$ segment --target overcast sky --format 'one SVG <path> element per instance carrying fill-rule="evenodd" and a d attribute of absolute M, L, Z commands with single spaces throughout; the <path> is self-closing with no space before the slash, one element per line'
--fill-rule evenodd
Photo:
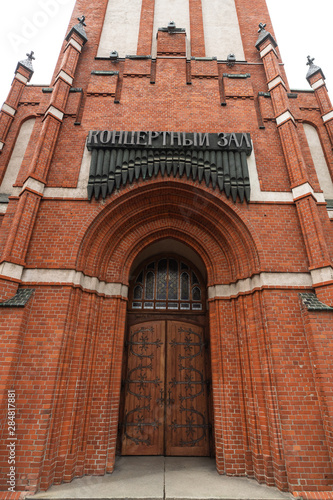
<path fill-rule="evenodd" d="M 34 51 L 36 59 L 33 63 L 35 71 L 30 84 L 38 84 L 49 85 L 52 74 L 68 24 L 75 0 L 4 0 L 1 11 L 2 24 L 0 35 L 1 58 L 0 97 L 1 104 L 7 97 L 17 62 L 26 58 L 26 52 Z M 332 28 L 333 0 L 266 0 L 269 8 L 277 40 L 286 68 L 288 79 L 292 89 L 309 89 L 305 76 L 308 69 L 306 65 L 307 55 L 315 58 L 315 63 L 321 67 L 326 77 L 326 83 L 333 101 L 333 87 Z M 89 34 L 89 19 L 87 30 Z"/>

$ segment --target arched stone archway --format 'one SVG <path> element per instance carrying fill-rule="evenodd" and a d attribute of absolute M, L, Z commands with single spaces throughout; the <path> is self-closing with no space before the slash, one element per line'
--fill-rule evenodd
<path fill-rule="evenodd" d="M 244 221 L 236 206 L 216 196 L 205 188 L 170 180 L 170 181 L 151 181 L 149 186 L 144 185 L 130 190 L 125 190 L 122 196 L 110 201 L 93 221 L 84 236 L 77 256 L 77 269 L 100 278 L 128 284 L 129 270 L 137 254 L 147 246 L 161 238 L 173 237 L 192 246 L 202 258 L 207 269 L 209 283 L 235 280 L 249 277 L 259 271 L 260 263 L 261 245 L 254 231 L 250 231 L 250 223 Z M 223 277 L 218 269 L 223 260 L 231 275 Z M 109 263 L 116 261 L 122 261 L 118 269 L 108 270 Z"/>

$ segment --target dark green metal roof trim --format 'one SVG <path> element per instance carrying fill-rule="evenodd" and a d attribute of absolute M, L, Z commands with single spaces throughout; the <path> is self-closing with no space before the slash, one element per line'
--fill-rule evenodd
<path fill-rule="evenodd" d="M 33 294 L 34 293 L 34 289 L 19 289 L 16 294 L 15 296 L 8 300 L 0 303 L 0 307 L 24 307 Z"/>
<path fill-rule="evenodd" d="M 299 294 L 303 303 L 309 311 L 333 311 L 333 308 L 321 302 L 314 293 L 301 293 Z"/>

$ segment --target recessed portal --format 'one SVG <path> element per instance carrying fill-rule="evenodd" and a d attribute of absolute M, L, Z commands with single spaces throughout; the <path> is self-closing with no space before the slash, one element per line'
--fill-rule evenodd
<path fill-rule="evenodd" d="M 208 456 L 211 454 L 211 435 L 209 393 L 209 377 L 208 349 L 205 306 L 205 287 L 199 271 L 187 261 L 178 257 L 164 255 L 158 258 L 151 258 L 137 269 L 130 287 L 127 338 L 125 349 L 125 360 L 123 374 L 123 397 L 120 417 L 121 423 L 121 439 L 120 450 L 122 455 Z"/>

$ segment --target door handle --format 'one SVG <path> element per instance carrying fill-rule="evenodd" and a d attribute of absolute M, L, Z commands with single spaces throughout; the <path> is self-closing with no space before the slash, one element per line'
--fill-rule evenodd
<path fill-rule="evenodd" d="M 172 396 L 172 392 L 170 388 L 169 387 L 168 394 L 169 396 L 166 402 L 166 403 L 168 407 L 172 406 L 175 402 L 175 400 L 170 396 Z"/>

